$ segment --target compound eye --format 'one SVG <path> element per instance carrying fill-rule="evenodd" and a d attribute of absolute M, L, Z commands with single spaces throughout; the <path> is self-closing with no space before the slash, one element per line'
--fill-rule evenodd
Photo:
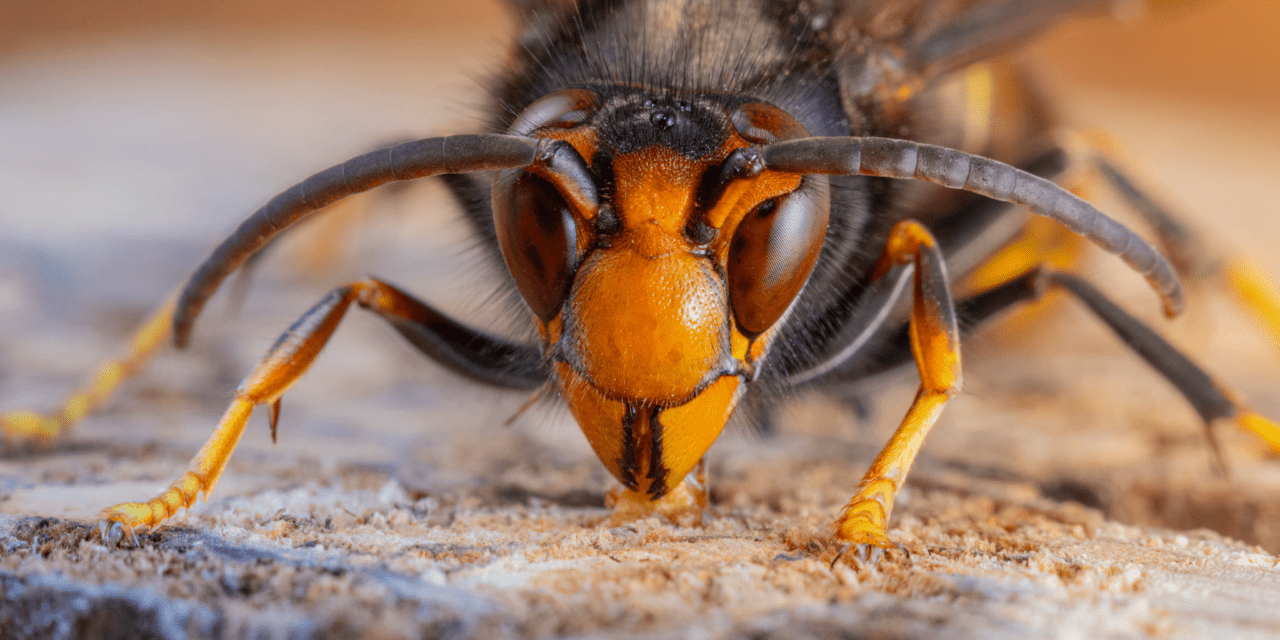
<path fill-rule="evenodd" d="M 509 135 L 529 136 L 539 130 L 547 128 L 571 128 L 584 122 L 591 114 L 598 102 L 596 95 L 584 89 L 568 89 L 550 94 L 534 102 L 523 111 L 512 124 L 508 131 Z"/>
<path fill-rule="evenodd" d="M 546 180 L 523 171 L 504 174 L 494 191 L 494 217 L 498 242 L 505 262 L 514 278 L 519 291 L 534 313 L 546 323 L 558 314 L 565 299 L 579 258 L 577 248 L 577 225 L 568 205 L 554 186 Z"/>
<path fill-rule="evenodd" d="M 830 206 L 828 179 L 824 176 L 805 176 L 796 191 L 761 203 L 743 218 L 735 231 L 728 251 L 727 277 L 731 306 L 739 329 L 750 338 L 766 331 L 784 314 L 809 278 L 821 250 L 828 226 Z"/>

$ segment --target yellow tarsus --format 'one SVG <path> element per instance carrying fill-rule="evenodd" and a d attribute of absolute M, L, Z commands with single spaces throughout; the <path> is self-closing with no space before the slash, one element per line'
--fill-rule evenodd
<path fill-rule="evenodd" d="M 213 434 L 193 459 L 188 470 L 164 491 L 150 501 L 121 503 L 105 510 L 101 516 L 102 520 L 122 523 L 128 528 L 138 528 L 151 529 L 176 514 L 179 508 L 192 506 L 201 492 L 206 496 L 213 491 L 231 455 L 239 441 L 254 407 L 254 402 L 238 397 L 223 416 Z"/>
<path fill-rule="evenodd" d="M 837 541 L 850 544 L 867 544 L 883 548 L 896 548 L 887 535 L 887 522 L 892 510 L 894 496 L 908 472 L 925 438 L 940 415 L 952 391 L 932 392 L 921 389 L 899 428 L 872 464 L 859 486 L 858 492 L 849 502 L 833 526 L 833 535 Z"/>
<path fill-rule="evenodd" d="M 128 352 L 120 358 L 111 360 L 98 367 L 89 379 L 81 388 L 70 394 L 60 410 L 45 414 L 22 410 L 12 411 L 0 414 L 0 433 L 6 441 L 50 441 L 63 435 L 76 423 L 107 401 L 122 382 L 133 375 L 137 370 L 168 338 L 177 297 L 176 293 L 171 295 L 141 326 L 134 334 Z"/>
<path fill-rule="evenodd" d="M 1224 264 L 1222 273 L 1228 287 L 1234 294 L 1235 299 L 1252 315 L 1262 323 L 1266 331 L 1280 344 L 1280 288 L 1264 269 L 1253 260 L 1242 256 L 1234 256 Z"/>
<path fill-rule="evenodd" d="M 1264 441 L 1270 449 L 1273 455 L 1280 455 L 1280 425 L 1269 419 L 1259 414 L 1246 410 L 1241 412 L 1233 419 L 1237 426 L 1243 430 L 1253 433 Z"/>

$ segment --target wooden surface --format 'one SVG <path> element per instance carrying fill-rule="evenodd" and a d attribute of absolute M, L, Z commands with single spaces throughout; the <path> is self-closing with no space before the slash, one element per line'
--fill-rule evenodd
<path fill-rule="evenodd" d="M 482 326 L 502 326 L 493 306 L 471 299 L 487 278 L 437 188 L 424 184 L 396 196 L 358 198 L 328 223 L 304 230 L 265 262 L 238 316 L 217 300 L 201 321 L 190 353 L 166 352 L 105 411 L 52 451 L 8 452 L 0 461 L 0 625 L 6 632 L 147 630 L 157 637 L 232 637 L 242 635 L 523 637 L 660 635 L 670 637 L 836 637 L 854 630 L 869 637 L 1274 637 L 1280 630 L 1275 550 L 1280 550 L 1280 463 L 1264 458 L 1249 437 L 1224 431 L 1232 478 L 1212 476 L 1200 426 L 1187 406 L 1083 313 L 1065 304 L 1049 315 L 1005 324 L 969 345 L 965 390 L 930 439 L 895 513 L 891 535 L 914 552 L 870 567 L 831 564 L 824 531 L 910 399 L 911 381 L 886 389 L 867 425 L 815 400 L 794 403 L 773 439 L 730 432 L 710 452 L 715 514 L 702 528 L 682 528 L 651 520 L 610 528 L 602 496 L 612 482 L 562 408 L 541 407 L 506 430 L 500 426 L 524 398 L 475 390 L 411 353 L 385 325 L 353 312 L 315 368 L 285 399 L 279 446 L 271 446 L 264 417 L 257 417 L 212 499 L 134 548 L 109 549 L 87 538 L 95 511 L 115 501 L 148 496 L 176 475 L 209 432 L 239 379 L 281 330 L 330 287 L 368 272 L 385 277 Z M 441 18 L 412 2 L 365 14 L 324 13 L 289 21 L 291 6 L 267 2 L 250 14 L 191 5 L 192 14 L 77 15 L 74 3 L 48 3 L 15 13 L 0 66 L 0 408 L 50 406 L 125 339 L 128 330 L 249 210 L 307 173 L 391 139 L 466 130 L 474 123 L 477 82 L 500 57 L 506 22 L 491 5 Z M 1276 57 L 1244 32 L 1173 38 L 1190 23 L 1237 24 L 1212 12 L 1128 29 L 1097 23 L 1066 28 L 1032 52 L 1074 123 L 1114 130 L 1125 142 L 1140 174 L 1228 246 L 1240 246 L 1279 273 L 1280 197 L 1272 186 L 1280 163 L 1280 97 L 1243 82 L 1273 66 L 1225 57 L 1241 91 L 1189 72 L 1181 84 L 1125 67 L 1126 49 L 1175 65 L 1240 50 Z M 1280 416 L 1280 351 L 1213 291 L 1199 291 L 1187 318 L 1161 327 L 1268 415 Z M 1134 310 L 1156 318 L 1156 300 L 1117 263 L 1098 258 L 1091 273 Z M 340 234 L 336 261 L 315 262 L 314 246 Z"/>

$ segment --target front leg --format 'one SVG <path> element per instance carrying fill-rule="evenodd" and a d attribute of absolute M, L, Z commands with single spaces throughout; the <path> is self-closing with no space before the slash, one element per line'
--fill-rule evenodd
<path fill-rule="evenodd" d="M 913 301 L 909 329 L 910 342 L 921 380 L 920 388 L 902 423 L 867 471 L 856 493 L 833 526 L 833 537 L 841 546 L 840 556 L 853 545 L 865 551 L 871 547 L 892 548 L 897 546 L 889 539 L 886 529 L 896 492 L 900 489 L 925 438 L 937 420 L 947 400 L 959 390 L 961 379 L 958 324 L 943 257 L 932 235 L 916 221 L 903 221 L 894 226 L 875 273 L 882 276 L 891 265 L 913 261 L 915 269 Z"/>
<path fill-rule="evenodd" d="M 118 523 L 131 532 L 136 528 L 153 528 L 177 513 L 180 508 L 192 506 L 200 493 L 207 495 L 213 490 L 242 435 L 246 424 L 256 405 L 270 404 L 272 437 L 274 441 L 280 397 L 308 368 L 330 337 L 350 305 L 374 280 L 336 288 L 308 311 L 281 336 L 263 359 L 237 388 L 235 398 L 209 439 L 192 460 L 187 471 L 159 495 L 145 502 L 126 502 L 103 511 L 101 527 L 105 539 L 107 523 Z"/>
<path fill-rule="evenodd" d="M 146 502 L 128 502 L 111 507 L 102 514 L 104 528 L 109 523 L 118 523 L 127 529 L 154 527 L 176 514 L 179 509 L 193 505 L 198 495 L 211 493 L 240 439 L 255 406 L 265 404 L 271 408 L 271 431 L 274 442 L 281 395 L 306 371 L 327 342 L 348 308 L 354 302 L 387 320 L 414 345 L 441 364 L 482 382 L 509 388 L 525 388 L 541 384 L 543 372 L 533 347 L 505 342 L 466 328 L 397 288 L 373 278 L 367 279 L 334 289 L 289 328 L 237 388 L 236 397 L 207 442 L 190 462 L 189 469 L 165 491 Z"/>

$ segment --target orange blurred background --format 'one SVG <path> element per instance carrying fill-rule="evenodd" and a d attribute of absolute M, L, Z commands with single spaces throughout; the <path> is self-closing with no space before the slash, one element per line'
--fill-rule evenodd
<path fill-rule="evenodd" d="M 1275 109 L 1280 106 L 1280 3 L 1269 0 L 1160 0 L 1144 15 L 1128 21 L 1090 20 L 1086 24 L 1061 27 L 1044 46 L 1054 64 L 1076 80 L 1123 89 L 1227 99 Z M 136 38 L 158 33 L 189 31 L 233 31 L 304 35 L 317 38 L 368 35 L 393 38 L 418 37 L 449 41 L 503 38 L 511 23 L 501 3 L 490 0 L 459 2 L 396 0 L 373 3 L 352 3 L 339 0 L 284 1 L 269 0 L 247 3 L 194 0 L 178 3 L 157 0 L 105 3 L 80 0 L 20 1 L 7 5 L 0 26 L 0 57 L 103 36 Z"/>
<path fill-rule="evenodd" d="M 252 3 L 144 0 L 122 3 L 26 0 L 6 7 L 0 31 L 0 173 L 0 238 L 16 242 L 94 241 L 102 231 L 187 237 L 202 245 L 212 241 L 278 189 L 326 165 L 392 139 L 473 130 L 484 79 L 500 61 L 514 26 L 502 3 L 395 0 L 373 3 L 265 0 Z M 1280 274 L 1280 255 L 1272 249 L 1280 234 L 1280 194 L 1273 186 L 1280 162 L 1280 3 L 1269 0 L 1154 0 L 1146 14 L 1121 20 L 1102 17 L 1061 25 L 1027 49 L 1072 127 L 1112 130 L 1124 142 L 1138 178 L 1182 211 L 1203 219 L 1227 245 L 1240 246 Z"/>
<path fill-rule="evenodd" d="M 499 1 L 450 2 L 415 0 L 357 3 L 339 0 L 228 2 L 140 0 L 123 3 L 25 0 L 6 6 L 0 28 L 0 162 L 0 187 L 0 238 L 20 243 L 66 240 L 76 234 L 91 242 L 103 230 L 185 236 L 202 245 L 222 234 L 267 197 L 312 171 L 391 139 L 473 130 L 484 77 L 500 62 L 514 25 Z M 1125 143 L 1137 177 L 1188 215 L 1202 217 L 1227 244 L 1240 246 L 1280 274 L 1280 255 L 1272 249 L 1280 234 L 1280 193 L 1272 187 L 1280 165 L 1280 2 L 1269 0 L 1154 0 L 1146 14 L 1121 20 L 1102 17 L 1062 25 L 1027 49 L 1072 127 L 1112 130 Z"/>

